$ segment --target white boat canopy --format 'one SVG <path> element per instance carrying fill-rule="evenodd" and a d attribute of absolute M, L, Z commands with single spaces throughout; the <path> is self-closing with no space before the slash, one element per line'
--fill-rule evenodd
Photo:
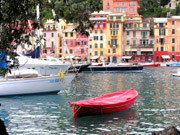
<path fill-rule="evenodd" d="M 170 59 L 170 56 L 168 55 L 161 55 L 163 59 Z"/>
<path fill-rule="evenodd" d="M 98 56 L 94 56 L 89 59 L 98 59 L 100 57 Z"/>
<path fill-rule="evenodd" d="M 68 56 L 65 57 L 65 59 L 70 59 L 71 58 L 72 59 L 76 56 L 72 55 L 70 57 Z"/>
<path fill-rule="evenodd" d="M 131 59 L 133 57 L 131 56 L 123 56 L 122 59 Z"/>

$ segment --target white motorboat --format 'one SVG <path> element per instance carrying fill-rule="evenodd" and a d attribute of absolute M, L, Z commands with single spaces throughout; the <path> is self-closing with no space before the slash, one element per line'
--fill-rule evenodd
<path fill-rule="evenodd" d="M 63 70 L 61 71 L 65 72 L 69 69 L 70 65 L 69 63 L 65 63 L 54 61 L 56 59 L 51 58 L 51 59 L 49 58 L 45 60 L 42 59 L 32 58 L 22 55 L 24 54 L 18 53 L 17 54 L 16 58 L 18 59 L 19 63 L 19 68 L 22 69 L 33 69 L 37 70 L 39 74 L 44 75 L 50 75 L 52 74 L 57 75 L 60 70 Z"/>
<path fill-rule="evenodd" d="M 27 78 L 1 78 L 0 81 L 0 96 L 4 96 L 21 95 L 36 94 L 51 93 L 58 92 L 62 90 L 71 83 L 75 76 L 75 74 L 63 74 L 65 75 L 57 76 L 59 75 L 53 76 L 43 76 Z"/>

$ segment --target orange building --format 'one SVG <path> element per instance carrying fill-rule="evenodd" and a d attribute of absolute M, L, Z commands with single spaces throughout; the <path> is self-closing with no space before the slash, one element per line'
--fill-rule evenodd
<path fill-rule="evenodd" d="M 127 16 L 132 15 L 139 15 L 138 10 L 140 8 L 139 4 L 139 0 L 103 0 L 103 11 L 114 13 L 125 13 Z"/>
<path fill-rule="evenodd" d="M 154 48 L 155 54 L 155 61 L 159 62 L 163 61 L 172 60 L 180 61 L 180 16 L 173 16 L 169 18 L 155 18 L 154 21 L 154 28 L 155 44 Z"/>

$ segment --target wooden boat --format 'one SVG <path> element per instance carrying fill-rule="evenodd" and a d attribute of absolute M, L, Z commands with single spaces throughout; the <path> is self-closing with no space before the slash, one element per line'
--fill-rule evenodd
<path fill-rule="evenodd" d="M 4 78 L 0 79 L 0 96 L 4 96 L 21 95 L 35 94 L 50 93 L 57 93 L 63 89 L 68 85 L 69 85 L 74 78 L 75 76 L 75 74 L 64 74 L 61 78 L 57 75 L 49 76 L 44 76 L 25 78 Z"/>
<path fill-rule="evenodd" d="M 74 117 L 78 116 L 87 115 L 105 114 L 107 114 L 122 111 L 128 109 L 133 106 L 134 103 L 138 95 L 138 93 L 136 90 L 132 89 L 127 89 L 129 90 L 125 90 L 113 93 L 107 94 L 103 96 L 98 97 L 90 99 L 73 102 L 69 102 L 69 103 L 71 106 L 72 110 L 74 113 Z"/>

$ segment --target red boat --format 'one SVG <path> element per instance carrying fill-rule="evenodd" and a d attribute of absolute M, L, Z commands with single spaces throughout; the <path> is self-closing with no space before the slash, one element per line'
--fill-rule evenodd
<path fill-rule="evenodd" d="M 159 67 L 160 65 L 161 64 L 149 63 L 142 63 L 139 65 L 143 65 L 145 67 Z"/>
<path fill-rule="evenodd" d="M 129 90 L 125 90 L 113 93 L 107 94 L 103 96 L 98 97 L 90 99 L 73 102 L 69 102 L 69 103 L 71 106 L 72 110 L 74 113 L 74 117 L 78 116 L 87 115 L 105 114 L 107 114 L 122 111 L 130 108 L 134 103 L 138 95 L 138 93 L 136 90 L 132 89 L 127 89 Z"/>

